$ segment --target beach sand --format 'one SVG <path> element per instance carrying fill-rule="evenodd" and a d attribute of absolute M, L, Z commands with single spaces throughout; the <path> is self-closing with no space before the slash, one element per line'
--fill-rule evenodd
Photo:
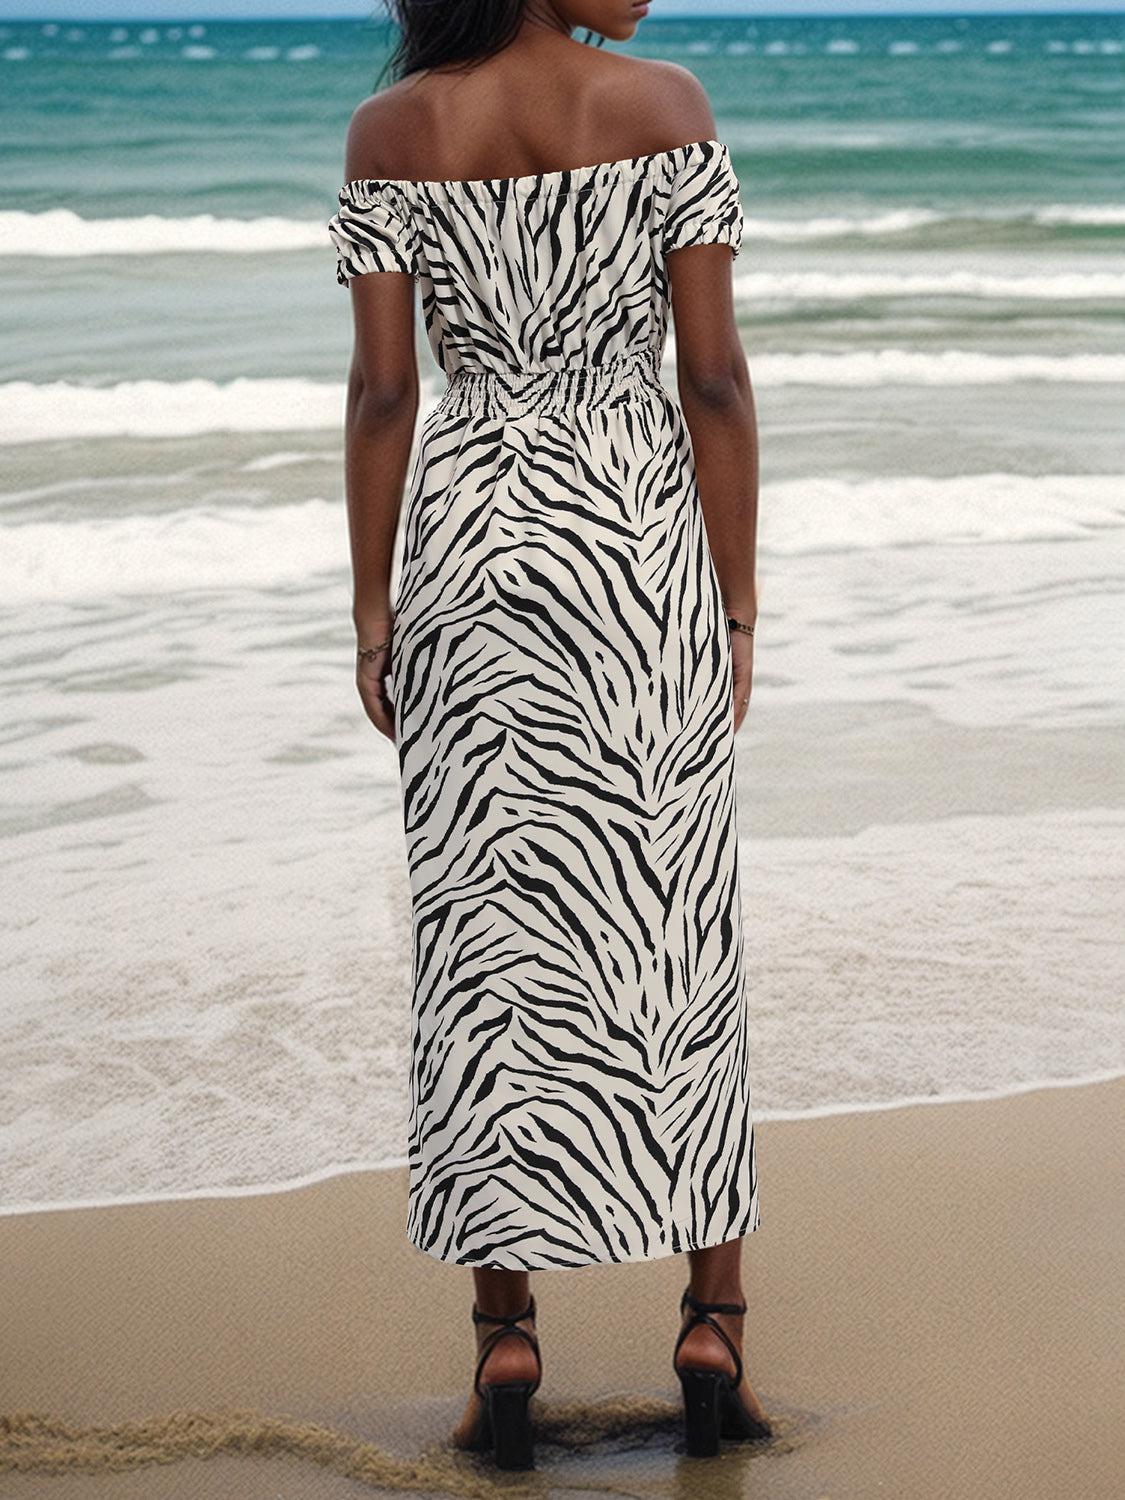
<path fill-rule="evenodd" d="M 914 1500 L 1119 1496 L 1125 1409 L 1125 1191 L 1110 1166 L 1125 1123 L 1125 1079 L 989 1099 L 759 1124 L 762 1226 L 745 1244 L 750 1374 L 774 1421 L 775 1439 L 704 1462 L 681 1457 L 670 1355 L 687 1258 L 535 1274 L 546 1369 L 540 1409 L 546 1438 L 528 1493 L 554 1497 L 578 1493 L 816 1500 L 885 1495 Z M 470 1273 L 437 1262 L 406 1243 L 404 1172 L 354 1173 L 283 1193 L 66 1210 L 0 1218 L 6 1294 L 0 1376 L 0 1493 L 5 1499 L 288 1499 L 391 1493 L 483 1495 L 525 1487 L 444 1446 L 471 1378 Z M 48 1453 L 55 1471 L 29 1470 Z"/>

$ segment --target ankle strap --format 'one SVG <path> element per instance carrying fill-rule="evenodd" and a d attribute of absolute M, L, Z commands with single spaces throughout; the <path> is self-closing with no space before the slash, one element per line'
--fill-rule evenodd
<path fill-rule="evenodd" d="M 497 1343 L 506 1336 L 516 1336 L 526 1342 L 535 1354 L 538 1372 L 531 1386 L 532 1393 L 539 1387 L 542 1369 L 538 1341 L 535 1334 L 517 1325 L 521 1322 L 536 1317 L 535 1297 L 531 1295 L 527 1308 L 518 1314 L 510 1315 L 495 1315 L 482 1312 L 474 1303 L 472 1309 L 473 1323 L 488 1323 L 499 1325 L 481 1340 L 473 1381 L 473 1388 L 479 1395 L 483 1394 L 480 1377 L 488 1356 Z"/>
<path fill-rule="evenodd" d="M 527 1308 L 515 1315 L 495 1315 L 483 1312 L 474 1303 L 472 1309 L 472 1319 L 475 1324 L 487 1323 L 507 1327 L 513 1327 L 520 1322 L 530 1319 L 534 1319 L 536 1315 L 535 1298 L 531 1295 Z"/>
<path fill-rule="evenodd" d="M 743 1359 L 737 1347 L 713 1317 L 713 1313 L 738 1315 L 746 1312 L 746 1303 L 706 1303 L 695 1297 L 686 1289 L 681 1299 L 681 1315 L 686 1307 L 691 1307 L 693 1315 L 682 1327 L 677 1338 L 673 1352 L 673 1368 L 677 1370 L 677 1358 L 681 1347 L 692 1329 L 703 1324 L 712 1329 L 731 1355 L 735 1367 L 732 1379 L 735 1390 L 740 1385 L 743 1371 Z"/>
<path fill-rule="evenodd" d="M 680 1310 L 682 1314 L 686 1306 L 690 1306 L 693 1312 L 699 1314 L 715 1314 L 744 1315 L 748 1309 L 745 1302 L 736 1303 L 704 1302 L 694 1297 L 689 1290 L 685 1290 L 681 1299 Z"/>

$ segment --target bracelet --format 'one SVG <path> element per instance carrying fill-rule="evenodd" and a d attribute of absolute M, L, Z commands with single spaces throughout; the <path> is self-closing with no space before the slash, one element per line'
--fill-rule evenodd
<path fill-rule="evenodd" d="M 731 629 L 743 632 L 753 636 L 755 628 L 753 624 L 748 624 L 738 621 L 734 617 L 727 615 L 727 624 Z"/>
<path fill-rule="evenodd" d="M 374 660 L 375 657 L 390 646 L 392 638 L 388 637 L 386 641 L 375 646 L 366 648 L 357 647 L 357 653 L 358 657 L 366 660 Z"/>

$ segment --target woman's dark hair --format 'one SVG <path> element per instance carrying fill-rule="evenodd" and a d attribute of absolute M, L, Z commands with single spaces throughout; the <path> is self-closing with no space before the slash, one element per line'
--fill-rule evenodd
<path fill-rule="evenodd" d="M 383 69 L 390 70 L 395 81 L 422 69 L 460 64 L 469 67 L 500 50 L 513 39 L 523 17 L 526 0 L 383 0 L 384 7 L 398 28 L 398 41 Z M 601 45 L 605 38 L 599 36 L 596 44 Z M 595 34 L 587 31 L 586 41 Z"/>

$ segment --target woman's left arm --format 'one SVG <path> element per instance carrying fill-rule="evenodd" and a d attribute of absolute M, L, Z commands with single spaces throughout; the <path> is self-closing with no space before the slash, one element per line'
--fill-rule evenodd
<path fill-rule="evenodd" d="M 353 579 L 353 617 L 359 649 L 378 647 L 389 641 L 393 627 L 391 576 L 395 540 L 420 402 L 415 332 L 415 279 L 420 263 L 417 231 L 399 187 L 381 177 L 382 116 L 373 97 L 356 109 L 349 126 L 345 154 L 345 185 L 329 229 L 337 250 L 338 280 L 349 288 L 353 314 L 354 344 L 347 388 L 345 424 L 345 483 Z M 357 657 L 357 685 L 367 713 L 380 732 L 395 740 L 393 711 L 384 689 L 391 654 L 388 647 L 370 658 Z"/>

